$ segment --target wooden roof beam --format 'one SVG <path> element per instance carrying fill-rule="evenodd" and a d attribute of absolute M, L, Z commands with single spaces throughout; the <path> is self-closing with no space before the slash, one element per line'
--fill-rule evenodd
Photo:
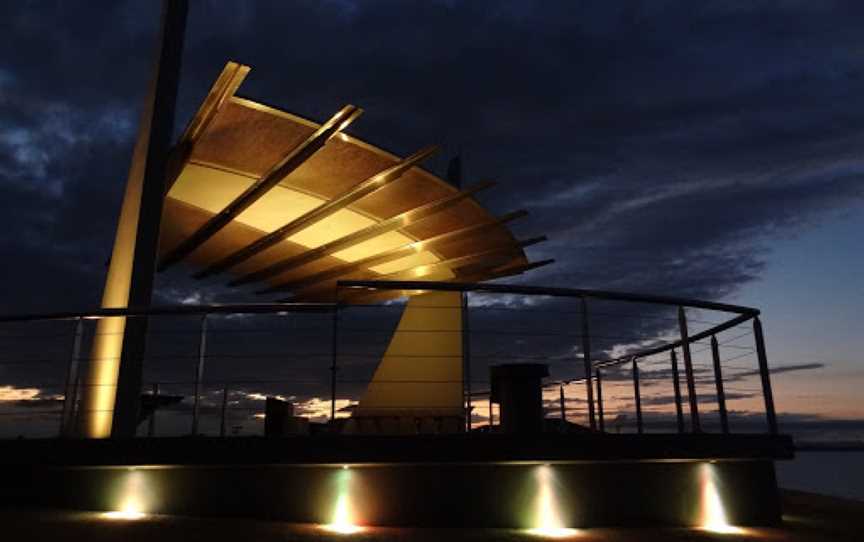
<path fill-rule="evenodd" d="M 196 113 L 190 121 L 180 140 L 172 151 L 167 167 L 166 180 L 166 194 L 179 176 L 183 168 L 188 161 L 196 144 L 223 105 L 234 95 L 250 71 L 251 67 L 234 62 L 227 62 L 220 75 L 216 80 Z"/>
<path fill-rule="evenodd" d="M 485 259 L 526 247 L 547 240 L 546 236 L 539 236 L 514 243 L 471 254 L 464 255 L 439 261 L 434 263 L 417 266 L 416 267 L 380 276 L 377 280 L 394 280 L 398 281 L 407 280 L 423 280 L 419 278 L 440 270 L 453 269 L 474 263 L 481 262 Z M 423 271 L 423 274 L 417 274 Z"/>
<path fill-rule="evenodd" d="M 490 258 L 499 257 L 534 244 L 545 241 L 547 237 L 543 236 L 499 246 L 479 252 L 447 259 L 432 263 L 417 266 L 407 269 L 383 275 L 370 271 L 364 275 L 370 279 L 400 281 L 425 280 L 421 278 L 442 270 L 448 270 L 467 265 L 481 263 Z M 319 293 L 325 290 L 325 285 L 319 284 L 300 290 L 295 290 L 292 300 L 315 298 Z M 271 293 L 266 290 L 259 293 Z"/>
<path fill-rule="evenodd" d="M 352 105 L 347 105 L 321 126 L 302 143 L 289 152 L 260 179 L 250 186 L 234 200 L 163 257 L 159 263 L 158 270 L 162 271 L 186 257 L 218 232 L 282 180 L 301 165 L 324 145 L 333 136 L 345 128 L 362 113 L 362 110 Z"/>
<path fill-rule="evenodd" d="M 296 280 L 281 283 L 256 292 L 256 294 L 265 294 L 280 291 L 300 290 L 331 279 L 335 279 L 351 273 L 365 270 L 371 267 L 391 262 L 425 250 L 431 250 L 458 241 L 465 239 L 501 225 L 515 219 L 527 216 L 527 211 L 521 210 L 506 214 L 495 220 L 440 234 L 429 238 L 416 241 L 353 262 L 349 262 Z"/>
<path fill-rule="evenodd" d="M 483 189 L 493 186 L 494 182 L 482 182 L 473 187 L 404 212 L 395 216 L 294 256 L 279 261 L 254 272 L 242 276 L 229 282 L 228 286 L 236 286 L 260 281 L 350 247 L 378 236 L 416 223 L 443 211 L 453 206 Z"/>
<path fill-rule="evenodd" d="M 212 86 L 195 116 L 191 120 L 180 141 L 186 140 L 197 141 L 218 111 L 236 92 L 251 70 L 249 66 L 243 65 L 232 61 L 228 61 L 217 79 Z"/>
<path fill-rule="evenodd" d="M 555 259 L 548 259 L 514 266 L 507 265 L 501 266 L 493 266 L 488 269 L 442 281 L 434 281 L 439 283 L 444 282 L 478 282 L 497 279 L 520 274 L 553 263 Z M 348 302 L 354 304 L 368 304 L 397 298 L 412 295 L 419 290 L 422 291 L 422 287 L 418 283 L 418 288 L 409 290 L 405 289 L 399 290 L 378 290 L 354 288 L 349 288 L 347 293 L 339 293 L 339 302 Z M 422 283 L 421 281 L 406 281 L 404 282 Z"/>
<path fill-rule="evenodd" d="M 264 250 L 313 225 L 343 209 L 362 198 L 377 191 L 402 177 L 408 170 L 439 150 L 437 146 L 428 146 L 388 168 L 351 187 L 345 191 L 279 228 L 207 267 L 193 276 L 199 279 L 219 273 L 243 262 Z"/>

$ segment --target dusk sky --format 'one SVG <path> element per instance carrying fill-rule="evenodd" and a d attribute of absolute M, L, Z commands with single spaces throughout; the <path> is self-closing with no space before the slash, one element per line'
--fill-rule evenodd
<path fill-rule="evenodd" d="M 857 1 L 770 0 L 747 2 L 660 0 L 536 2 L 487 1 L 295 2 L 191 1 L 176 128 L 181 131 L 228 59 L 253 67 L 239 94 L 321 122 L 349 102 L 367 111 L 347 132 L 403 156 L 433 142 L 445 147 L 427 166 L 442 173 L 450 156 L 461 150 L 468 182 L 494 178 L 500 185 L 478 198 L 498 214 L 525 207 L 532 215 L 513 226 L 521 237 L 546 234 L 550 241 L 527 249 L 532 261 L 553 257 L 556 263 L 507 282 L 665 294 L 736 303 L 762 309 L 778 409 L 790 420 L 797 418 L 864 419 L 864 365 L 860 343 L 864 323 L 864 4 Z M 3 2 L 0 11 L 0 201 L 1 313 L 93 308 L 98 305 L 145 87 L 148 81 L 159 15 L 158 2 Z M 157 303 L 249 300 L 210 283 L 195 283 L 180 267 L 158 277 Z M 0 386 L 24 386 L 0 374 Z"/>

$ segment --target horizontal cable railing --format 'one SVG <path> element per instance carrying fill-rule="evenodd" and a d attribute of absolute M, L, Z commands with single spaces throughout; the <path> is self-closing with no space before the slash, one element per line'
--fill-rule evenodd
<path fill-rule="evenodd" d="M 491 392 L 490 368 L 503 363 L 541 363 L 551 371 L 541 390 L 545 424 L 557 431 L 731 431 L 729 425 L 748 430 L 735 413 L 763 403 L 769 433 L 777 431 L 758 309 L 673 297 L 574 289 L 455 283 L 342 281 L 334 303 L 281 303 L 168 306 L 0 316 L 0 437 L 74 435 L 88 415 L 112 410 L 88 407 L 84 400 L 96 390 L 115 387 L 97 382 L 90 376 L 102 364 L 119 364 L 121 355 L 94 355 L 92 346 L 104 336 L 123 333 L 96 331 L 95 322 L 109 317 L 146 318 L 151 322 L 143 367 L 138 434 L 152 436 L 194 434 L 247 435 L 263 432 L 268 396 L 291 404 L 294 418 L 306 420 L 312 433 L 345 430 L 347 420 L 365 409 L 363 397 L 374 387 L 387 388 L 396 397 L 436 387 L 449 389 L 446 403 L 407 401 L 375 406 L 382 412 L 430 412 L 428 418 L 462 417 L 467 431 L 497 431 L 501 426 L 501 407 Z M 403 304 L 351 303 L 354 294 L 394 290 L 450 291 L 462 294 L 463 305 L 421 307 L 429 312 L 463 310 L 463 327 L 397 327 Z M 385 355 L 402 364 L 457 363 L 459 378 L 391 378 L 376 373 Z M 460 349 L 432 354 L 388 350 L 393 338 L 409 342 L 461 341 Z"/>

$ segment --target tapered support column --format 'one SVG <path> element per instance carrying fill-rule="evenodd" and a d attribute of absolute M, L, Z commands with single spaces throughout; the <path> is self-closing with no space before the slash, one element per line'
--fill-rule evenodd
<path fill-rule="evenodd" d="M 437 424 L 440 430 L 450 433 L 464 433 L 467 427 L 467 410 L 469 402 L 466 392 L 463 322 L 463 310 L 460 291 L 431 292 L 410 297 L 404 307 L 402 314 L 383 355 L 352 413 L 352 422 L 348 425 L 355 425 L 360 418 L 392 418 L 397 413 L 402 418 L 428 419 Z M 415 432 L 408 426 L 403 424 L 400 431 Z"/>
<path fill-rule="evenodd" d="M 187 0 L 164 0 L 162 28 L 154 73 L 144 106 L 129 172 L 102 299 L 102 308 L 143 307 L 150 306 L 161 217 L 166 184 L 167 161 L 174 129 L 174 114 L 187 12 Z M 82 434 L 89 438 L 130 437 L 135 435 L 141 392 L 141 378 L 147 326 L 146 318 L 111 317 L 98 320 L 88 371 L 83 386 L 82 415 Z"/>
<path fill-rule="evenodd" d="M 753 318 L 753 325 L 763 394 L 767 419 L 770 434 L 778 434 L 778 427 L 774 405 L 772 389 L 770 381 L 770 377 L 765 348 L 763 330 L 759 316 Z"/>
<path fill-rule="evenodd" d="M 590 329 L 589 327 L 587 301 L 585 298 L 581 298 L 581 327 L 583 359 L 583 366 L 586 382 L 586 399 L 588 407 L 588 412 L 589 422 L 591 430 L 596 430 L 597 426 L 595 416 L 593 392 L 593 386 L 591 379 L 593 372 L 591 364 Z"/>
<path fill-rule="evenodd" d="M 686 316 L 685 311 L 683 307 L 679 307 L 678 312 L 679 327 L 681 336 L 682 350 L 685 366 L 685 374 L 687 383 L 691 420 L 691 431 L 695 433 L 701 432 L 701 426 L 698 409 L 698 398 L 696 393 L 695 380 L 692 362 L 688 332 Z"/>
<path fill-rule="evenodd" d="M 604 408 L 603 407 L 602 382 L 601 371 L 598 369 L 596 372 L 597 398 L 597 410 L 599 425 L 599 432 L 605 432 Z"/>
<path fill-rule="evenodd" d="M 641 403 L 640 385 L 639 376 L 639 369 L 637 363 L 637 358 L 633 356 L 632 363 L 632 371 L 634 390 L 635 406 L 637 425 L 637 432 L 641 435 L 643 432 L 643 421 Z"/>
<path fill-rule="evenodd" d="M 680 434 L 684 433 L 684 420 L 680 387 L 680 380 L 676 352 L 674 349 L 670 351 L 671 366 L 673 381 L 676 417 L 678 433 Z"/>
<path fill-rule="evenodd" d="M 150 129 L 140 197 L 140 211 L 137 224 L 127 306 L 138 307 L 150 306 L 151 302 L 159 239 L 160 226 L 166 188 L 166 173 L 174 127 L 174 114 L 179 81 L 188 5 L 187 0 L 164 0 L 163 32 L 156 73 Z M 113 437 L 128 438 L 134 437 L 137 427 L 148 320 L 145 316 L 127 321 L 117 379 L 117 392 L 111 433 Z"/>
<path fill-rule="evenodd" d="M 198 361 L 195 374 L 194 385 L 192 424 L 191 433 L 193 436 L 198 435 L 201 388 L 203 377 L 206 353 L 207 327 L 207 315 L 203 315 L 201 319 L 198 355 Z"/>
<path fill-rule="evenodd" d="M 718 408 L 721 424 L 722 432 L 727 435 L 729 431 L 728 417 L 726 406 L 724 386 L 719 351 L 719 345 L 716 336 L 711 336 L 711 346 L 717 398 Z"/>

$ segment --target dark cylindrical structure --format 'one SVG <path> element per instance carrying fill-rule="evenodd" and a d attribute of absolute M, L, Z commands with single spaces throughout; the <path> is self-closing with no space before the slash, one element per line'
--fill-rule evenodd
<path fill-rule="evenodd" d="M 499 404 L 500 408 L 500 417 L 499 428 L 502 433 L 540 433 L 543 428 L 542 378 L 549 375 L 548 366 L 544 364 L 522 363 L 524 364 L 509 364 L 490 367 L 491 395 L 491 400 Z"/>

